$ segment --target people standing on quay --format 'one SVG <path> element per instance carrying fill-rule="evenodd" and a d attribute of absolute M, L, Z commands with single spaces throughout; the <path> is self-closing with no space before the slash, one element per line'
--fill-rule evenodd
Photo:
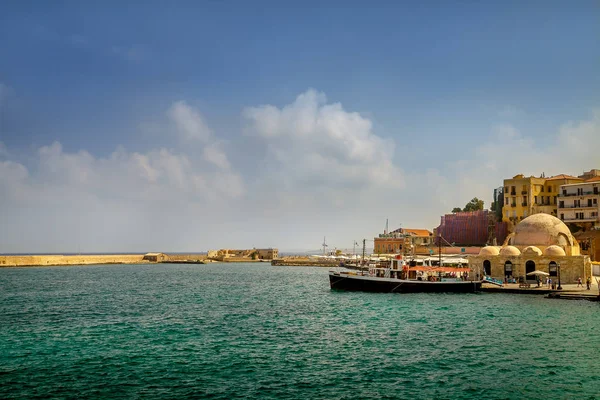
<path fill-rule="evenodd" d="M 583 287 L 582 282 L 582 280 L 580 276 L 578 279 L 578 283 L 577 287 Z"/>
<path fill-rule="evenodd" d="M 591 281 L 590 277 L 587 277 L 586 284 L 587 286 L 587 290 L 590 290 L 591 288 Z"/>

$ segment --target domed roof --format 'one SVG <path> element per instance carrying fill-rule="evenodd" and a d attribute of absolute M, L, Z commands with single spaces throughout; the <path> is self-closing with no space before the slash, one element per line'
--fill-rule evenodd
<path fill-rule="evenodd" d="M 481 256 L 490 255 L 495 256 L 499 254 L 499 250 L 498 247 L 490 246 L 484 246 L 480 251 L 479 255 Z"/>
<path fill-rule="evenodd" d="M 565 256 L 566 254 L 564 250 L 564 249 L 559 246 L 555 245 L 554 245 L 547 247 L 543 253 L 547 256 Z"/>
<path fill-rule="evenodd" d="M 515 246 L 549 246 L 553 245 L 570 246 L 575 242 L 568 227 L 559 219 L 549 214 L 540 213 L 529 216 L 516 225 L 515 230 L 515 234 L 511 242 Z"/>
<path fill-rule="evenodd" d="M 505 256 L 517 256 L 521 254 L 520 250 L 517 247 L 509 245 L 510 246 L 506 246 L 501 249 L 500 248 L 499 254 Z"/>
<path fill-rule="evenodd" d="M 542 252 L 538 247 L 534 246 L 529 246 L 525 248 L 524 248 L 522 252 L 522 254 L 534 254 L 538 256 L 542 256 Z"/>

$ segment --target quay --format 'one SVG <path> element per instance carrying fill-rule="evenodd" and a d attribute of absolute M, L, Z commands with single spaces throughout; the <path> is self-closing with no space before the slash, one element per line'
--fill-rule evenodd
<path fill-rule="evenodd" d="M 517 283 L 510 283 L 499 286 L 483 283 L 481 290 L 482 292 L 493 293 L 525 294 L 532 295 L 544 295 L 548 298 L 565 299 L 588 299 L 593 298 L 598 299 L 600 295 L 598 287 L 594 282 L 591 286 L 591 290 L 587 290 L 586 287 L 580 287 L 576 284 L 562 284 L 562 290 L 548 288 L 546 284 L 539 287 L 533 285 L 530 287 L 522 287 Z"/>

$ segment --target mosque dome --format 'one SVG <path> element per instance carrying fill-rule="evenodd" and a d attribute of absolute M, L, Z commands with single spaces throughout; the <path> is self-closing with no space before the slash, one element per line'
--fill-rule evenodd
<path fill-rule="evenodd" d="M 499 254 L 499 250 L 497 247 L 491 246 L 485 246 L 487 247 L 483 247 L 480 251 L 479 256 L 487 256 L 485 255 L 495 256 Z"/>
<path fill-rule="evenodd" d="M 528 254 L 532 255 L 534 254 L 538 256 L 542 256 L 542 252 L 538 247 L 534 246 L 529 246 L 525 248 L 524 248 L 522 252 L 523 255 Z"/>
<path fill-rule="evenodd" d="M 521 253 L 519 249 L 517 247 L 509 245 L 502 248 L 499 252 L 500 255 L 505 256 L 519 256 Z"/>
<path fill-rule="evenodd" d="M 565 256 L 566 254 L 564 250 L 564 249 L 559 246 L 555 245 L 553 245 L 546 248 L 544 254 L 547 256 Z"/>
<path fill-rule="evenodd" d="M 530 216 L 524 219 L 515 226 L 515 234 L 510 243 L 517 246 L 550 246 L 554 245 L 565 246 L 572 246 L 575 241 L 568 227 L 559 219 L 551 215 L 542 213 L 538 213 Z"/>

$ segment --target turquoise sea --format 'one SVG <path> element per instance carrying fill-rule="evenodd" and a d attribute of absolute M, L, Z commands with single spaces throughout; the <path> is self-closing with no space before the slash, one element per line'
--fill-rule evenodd
<path fill-rule="evenodd" d="M 161 265 L 117 265 L 0 269 L 0 399 L 51 398 L 72 398 L 349 399 L 600 399 L 600 305 L 591 302 L 548 300 L 540 296 L 489 294 L 372 294 L 329 291 L 327 269 L 295 267 L 274 267 L 262 264 Z"/>

